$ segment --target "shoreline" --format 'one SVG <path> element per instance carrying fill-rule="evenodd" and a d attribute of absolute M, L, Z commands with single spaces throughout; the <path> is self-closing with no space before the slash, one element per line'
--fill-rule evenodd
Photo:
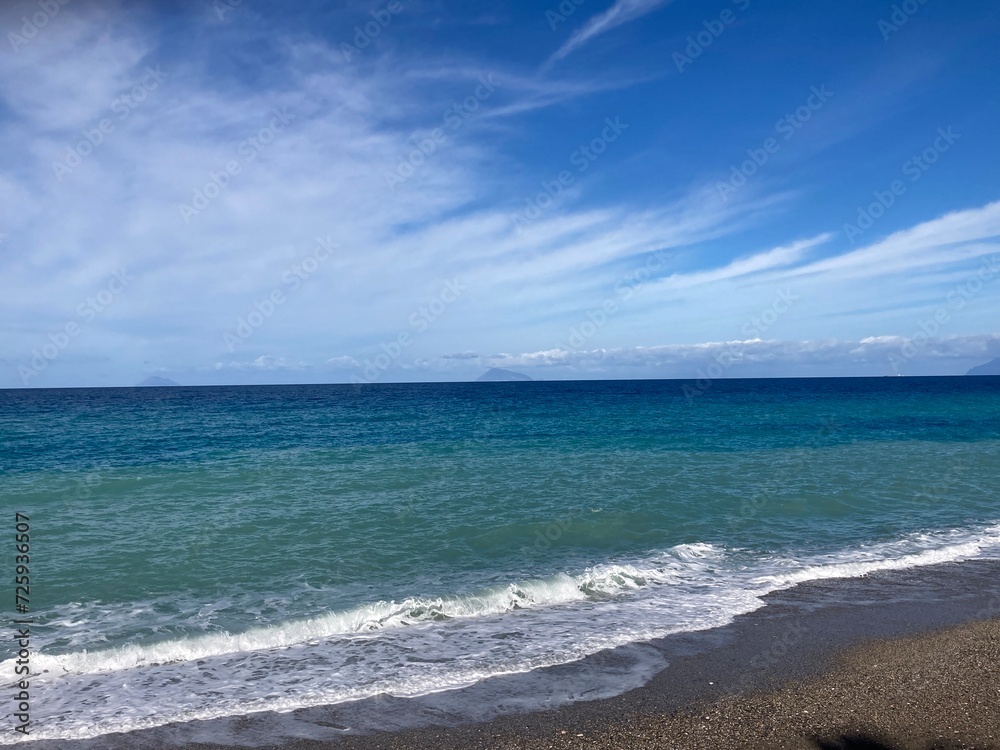
<path fill-rule="evenodd" d="M 1000 619 L 978 621 L 918 635 L 870 642 L 834 654 L 826 668 L 810 678 L 790 681 L 772 690 L 729 696 L 668 714 L 642 705 L 640 700 L 615 717 L 588 717 L 585 712 L 551 712 L 543 723 L 533 716 L 450 729 L 433 729 L 355 738 L 339 743 L 294 742 L 280 747 L 298 750 L 333 748 L 404 750 L 431 748 L 494 749 L 599 748 L 610 750 L 677 748 L 696 750 L 741 750 L 748 747 L 796 750 L 947 750 L 1000 748 Z"/>
<path fill-rule="evenodd" d="M 613 698 L 575 703 L 552 710 L 505 716 L 476 724 L 350 736 L 333 743 L 297 742 L 279 745 L 287 750 L 448 749 L 596 747 L 600 748 L 769 748 L 902 750 L 940 748 L 1000 748 L 1000 561 L 969 561 L 872 574 L 861 578 L 812 582 L 767 596 L 768 605 L 716 630 L 681 634 L 656 641 L 672 662 L 645 685 Z"/>
<path fill-rule="evenodd" d="M 32 742 L 38 750 L 55 748 L 124 750 L 167 747 L 200 750 L 264 747 L 291 750 L 370 750 L 374 748 L 528 748 L 571 747 L 620 748 L 665 747 L 926 748 L 954 736 L 964 743 L 940 747 L 1000 747 L 1000 561 L 972 560 L 869 574 L 860 578 L 813 581 L 765 596 L 766 605 L 720 628 L 683 633 L 594 655 L 573 663 L 522 674 L 488 679 L 469 687 L 407 699 L 384 696 L 359 702 L 172 725 L 85 740 Z M 547 709 L 531 704 L 482 719 L 483 702 L 531 688 L 541 672 L 555 682 L 584 670 L 615 670 L 638 651 L 667 663 L 641 686 L 616 695 L 568 703 Z M 845 744 L 836 738 L 854 732 L 883 744 Z M 392 729 L 362 728 L 366 720 L 388 723 Z M 909 725 L 924 727 L 914 736 L 900 734 Z M 926 675 L 919 691 L 913 685 L 917 673 Z M 864 696 L 849 686 L 866 686 Z"/>

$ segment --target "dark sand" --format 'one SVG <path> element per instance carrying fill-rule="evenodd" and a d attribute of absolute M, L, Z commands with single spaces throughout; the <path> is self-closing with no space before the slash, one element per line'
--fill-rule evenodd
<path fill-rule="evenodd" d="M 198 722 L 71 743 L 32 743 L 40 750 L 57 747 L 77 750 L 182 747 L 188 750 L 220 750 L 224 745 L 209 744 L 211 735 L 282 750 L 318 750 L 530 748 L 712 748 L 790 748 L 816 750 L 949 750 L 953 748 L 1000 749 L 1000 562 L 977 561 L 874 574 L 860 579 L 814 582 L 767 596 L 767 606 L 718 629 L 667 637 L 646 646 L 657 649 L 670 664 L 646 685 L 611 698 L 578 702 L 552 709 L 499 716 L 487 722 L 468 723 L 454 707 L 462 702 L 436 703 L 439 695 L 407 700 L 387 697 L 354 704 L 315 707 L 281 715 L 262 713 L 241 718 L 217 735 L 212 722 Z M 361 726 L 363 716 L 396 718 L 414 710 L 420 708 L 422 729 L 344 735 L 332 727 Z M 319 727 L 336 740 L 287 739 L 288 733 L 308 736 Z M 480 695 L 475 687 L 454 693 L 473 703 Z M 588 657 L 598 664 L 615 660 L 615 651 Z M 552 668 L 557 676 L 572 674 L 573 665 Z"/>
<path fill-rule="evenodd" d="M 922 636 L 870 643 L 838 655 L 826 673 L 772 691 L 722 699 L 675 714 L 644 710 L 640 704 L 628 707 L 618 716 L 589 720 L 585 711 L 530 715 L 530 721 L 507 718 L 486 724 L 440 730 L 423 730 L 393 735 L 348 738 L 331 746 L 349 749 L 386 748 L 688 748 L 723 750 L 742 748 L 788 748 L 818 750 L 1000 748 L 1000 619 L 964 625 Z M 284 746 L 312 750 L 323 745 L 303 742 Z"/>

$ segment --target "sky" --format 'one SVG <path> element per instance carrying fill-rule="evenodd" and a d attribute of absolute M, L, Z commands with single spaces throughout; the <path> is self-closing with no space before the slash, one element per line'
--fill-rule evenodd
<path fill-rule="evenodd" d="M 0 388 L 133 385 L 152 376 L 197 384 L 462 381 L 498 366 L 544 380 L 570 379 L 956 375 L 1000 355 L 1000 98 L 995 95 L 1000 62 L 1000 6 L 969 0 L 793 2 L 657 0 L 298 2 L 199 0 L 149 3 L 37 0 L 2 4 L 0 17 Z"/>

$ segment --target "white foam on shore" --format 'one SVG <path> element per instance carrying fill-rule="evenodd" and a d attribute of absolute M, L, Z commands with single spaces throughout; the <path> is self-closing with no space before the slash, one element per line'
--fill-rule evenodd
<path fill-rule="evenodd" d="M 954 531 L 937 534 L 916 534 L 894 542 L 877 544 L 827 556 L 808 559 L 804 562 L 787 561 L 783 564 L 797 568 L 786 572 L 771 573 L 757 577 L 753 581 L 773 585 L 776 589 L 815 580 L 860 577 L 880 570 L 897 570 L 971 559 L 982 556 L 984 552 L 996 554 L 1000 545 L 1000 524 L 976 532 Z"/>

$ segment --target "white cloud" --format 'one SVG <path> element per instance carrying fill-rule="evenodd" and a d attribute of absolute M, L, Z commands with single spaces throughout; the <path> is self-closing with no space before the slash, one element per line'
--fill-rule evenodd
<path fill-rule="evenodd" d="M 773 269 L 790 266 L 803 258 L 805 251 L 828 242 L 832 236 L 829 232 L 817 236 L 795 242 L 789 245 L 775 248 L 741 259 L 736 260 L 723 267 L 694 273 L 675 274 L 663 280 L 665 285 L 675 288 L 681 288 L 709 284 L 742 277 Z"/>
<path fill-rule="evenodd" d="M 326 361 L 327 365 L 335 369 L 351 369 L 359 367 L 359 362 L 353 357 L 348 355 L 344 355 L 331 358 Z"/>
<path fill-rule="evenodd" d="M 240 371 L 250 371 L 254 370 L 271 372 L 278 371 L 301 371 L 310 369 L 311 365 L 305 362 L 292 362 L 283 357 L 277 357 L 269 355 L 262 355 L 250 361 L 240 361 L 218 362 L 214 365 L 216 370 L 222 370 L 226 369 Z"/>
<path fill-rule="evenodd" d="M 876 336 L 854 341 L 834 339 L 803 341 L 748 339 L 680 345 L 581 350 L 555 349 L 515 354 L 496 354 L 482 359 L 488 366 L 538 368 L 541 377 L 547 368 L 566 368 L 589 372 L 629 368 L 657 370 L 670 377 L 695 377 L 696 371 L 712 363 L 721 363 L 727 377 L 739 377 L 753 371 L 753 366 L 767 366 L 773 372 L 800 370 L 801 366 L 814 368 L 816 375 L 828 374 L 828 365 L 871 365 L 893 375 L 892 357 L 919 365 L 929 360 L 953 361 L 984 360 L 1000 355 L 1000 333 L 929 338 L 890 336 Z"/>
<path fill-rule="evenodd" d="M 813 263 L 796 269 L 793 275 L 805 275 L 817 273 L 829 273 L 844 277 L 870 277 L 918 270 L 935 266 L 942 266 L 987 254 L 996 250 L 992 245 L 983 245 L 980 241 L 1000 237 L 1000 200 L 978 208 L 956 211 L 898 232 L 867 246 Z"/>
<path fill-rule="evenodd" d="M 583 27 L 575 32 L 571 36 L 549 59 L 549 64 L 564 58 L 584 45 L 594 38 L 615 28 L 649 13 L 667 4 L 673 0 L 616 0 L 615 4 L 607 10 L 589 19 Z"/>

